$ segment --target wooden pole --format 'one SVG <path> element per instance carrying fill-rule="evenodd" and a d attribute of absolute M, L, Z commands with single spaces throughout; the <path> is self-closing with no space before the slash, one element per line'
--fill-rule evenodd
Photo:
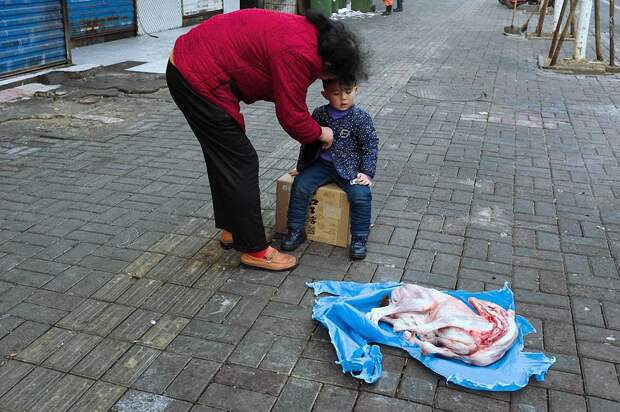
<path fill-rule="evenodd" d="M 594 0 L 595 24 L 595 38 L 596 60 L 599 61 L 603 61 L 603 57 L 601 43 L 601 32 L 600 9 L 600 0 Z"/>
<path fill-rule="evenodd" d="M 568 6 L 569 2 L 570 1 L 566 0 L 562 2 L 562 3 L 557 24 L 555 28 L 553 36 L 551 45 L 549 50 L 548 57 L 550 59 L 552 58 L 561 28 L 562 22 Z M 568 19 L 567 22 L 568 25 Z"/>
<path fill-rule="evenodd" d="M 571 20 L 570 33 L 570 34 L 573 37 L 577 36 L 576 35 L 576 28 L 575 21 L 575 17 L 574 14 Z M 572 4 L 572 3 L 576 0 L 571 0 L 571 6 Z"/>
<path fill-rule="evenodd" d="M 535 35 L 539 37 L 541 36 L 544 22 L 549 0 L 544 0 L 542 7 L 539 13 L 539 16 L 535 33 Z"/>
<path fill-rule="evenodd" d="M 561 49 L 563 43 L 569 28 L 571 21 L 573 21 L 577 5 L 580 0 L 573 0 L 571 6 L 570 14 L 559 38 L 557 44 L 550 62 L 550 66 L 554 66 L 557 62 Z"/>
<path fill-rule="evenodd" d="M 610 53 L 610 60 L 609 65 L 613 67 L 615 66 L 615 0 L 609 0 L 609 9 L 610 7 L 609 16 L 609 33 L 610 41 L 609 39 Z"/>

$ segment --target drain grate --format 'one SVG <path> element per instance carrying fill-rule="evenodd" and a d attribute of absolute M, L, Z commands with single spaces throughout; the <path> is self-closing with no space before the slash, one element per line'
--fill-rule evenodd
<path fill-rule="evenodd" d="M 470 87 L 441 86 L 435 85 L 412 85 L 407 88 L 407 93 L 415 97 L 431 100 L 444 101 L 464 102 L 469 101 L 481 101 L 486 99 L 487 95 L 484 91 L 475 89 Z"/>

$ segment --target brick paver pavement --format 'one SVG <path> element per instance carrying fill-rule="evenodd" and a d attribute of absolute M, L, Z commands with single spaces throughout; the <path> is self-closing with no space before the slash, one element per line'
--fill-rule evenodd
<path fill-rule="evenodd" d="M 270 273 L 239 268 L 237 253 L 220 250 L 214 225 L 208 185 L 200 148 L 170 98 L 161 77 L 108 70 L 82 80 L 67 80 L 58 93 L 0 106 L 0 354 L 0 411 L 209 411 L 223 409 L 255 411 L 487 410 L 492 411 L 620 411 L 620 280 L 617 261 L 620 256 L 620 84 L 619 77 L 567 76 L 539 71 L 534 63 L 548 43 L 503 37 L 500 33 L 509 20 L 509 11 L 492 0 L 405 1 L 405 13 L 347 21 L 366 39 L 372 51 L 372 78 L 361 87 L 359 104 L 373 115 L 381 140 L 369 258 L 352 263 L 344 249 L 309 242 L 297 252 L 302 264 L 290 273 Z M 517 307 L 539 330 L 527 338 L 527 346 L 558 358 L 545 380 L 516 393 L 479 393 L 449 385 L 400 351 L 384 348 L 384 376 L 374 385 L 363 384 L 339 371 L 326 331 L 310 319 L 313 297 L 304 282 L 317 279 L 413 282 L 446 289 L 491 290 L 509 281 L 516 294 Z M 277 127 L 271 104 L 261 103 L 245 108 L 248 129 L 260 157 L 265 222 L 269 228 L 274 221 L 275 180 L 294 164 L 298 146 Z M 316 85 L 309 91 L 309 106 L 322 104 Z"/>

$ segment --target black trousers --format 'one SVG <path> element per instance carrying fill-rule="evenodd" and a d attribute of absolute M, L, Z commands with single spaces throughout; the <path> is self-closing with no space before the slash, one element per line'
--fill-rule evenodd
<path fill-rule="evenodd" d="M 216 227 L 232 233 L 234 242 L 233 247 L 242 252 L 255 252 L 265 249 L 268 245 L 265 235 L 261 211 L 259 181 L 258 174 L 259 170 L 258 157 L 255 150 L 239 124 L 222 109 L 196 93 L 185 81 L 176 67 L 169 62 L 167 68 L 166 77 L 169 90 L 175 102 L 185 117 L 202 148 L 206 164 L 212 196 Z"/>

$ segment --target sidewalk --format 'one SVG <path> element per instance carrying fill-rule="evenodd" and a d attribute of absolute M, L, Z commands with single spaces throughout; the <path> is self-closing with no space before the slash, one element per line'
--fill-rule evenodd
<path fill-rule="evenodd" d="M 360 89 L 360 105 L 372 114 L 382 143 L 372 204 L 374 222 L 367 260 L 352 263 L 344 249 L 309 242 L 297 251 L 301 264 L 295 271 L 275 274 L 240 268 L 236 252 L 220 250 L 213 219 L 208 182 L 200 148 L 167 92 L 162 74 L 124 71 L 122 66 L 100 70 L 83 79 L 66 79 L 59 88 L 28 100 L 0 105 L 0 410 L 5 411 L 280 411 L 616 411 L 620 409 L 620 279 L 618 268 L 620 245 L 620 76 L 570 76 L 538 70 L 535 60 L 548 49 L 548 42 L 516 39 L 500 35 L 510 20 L 510 11 L 493 0 L 405 1 L 404 13 L 346 21 L 370 44 L 372 77 Z M 321 279 L 412 282 L 444 289 L 486 290 L 500 288 L 507 280 L 515 292 L 518 312 L 528 318 L 539 331 L 526 339 L 527 347 L 558 359 L 543 383 L 534 382 L 518 393 L 487 393 L 462 390 L 420 366 L 401 351 L 383 348 L 384 375 L 378 383 L 369 386 L 341 373 L 325 330 L 310 319 L 313 295 L 304 282 Z M 278 127 L 271 103 L 259 103 L 244 108 L 248 130 L 260 158 L 265 226 L 272 227 L 275 213 L 275 180 L 295 164 L 297 144 Z M 315 84 L 307 94 L 310 108 L 324 103 Z M 118 59 L 144 61 L 132 51 Z M 163 56 L 146 53 L 154 68 Z"/>

